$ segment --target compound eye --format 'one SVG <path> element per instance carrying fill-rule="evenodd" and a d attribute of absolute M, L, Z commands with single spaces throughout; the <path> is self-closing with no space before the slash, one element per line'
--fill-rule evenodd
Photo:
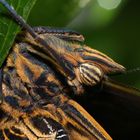
<path fill-rule="evenodd" d="M 85 63 L 81 64 L 79 68 L 80 74 L 80 78 L 81 82 L 87 85 L 93 86 L 94 85 L 95 85 L 100 82 L 103 76 L 103 72 L 102 71 L 98 66 L 91 63 Z"/>

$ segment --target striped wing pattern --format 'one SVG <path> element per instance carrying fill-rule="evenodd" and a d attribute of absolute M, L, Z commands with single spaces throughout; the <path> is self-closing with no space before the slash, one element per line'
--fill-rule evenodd
<path fill-rule="evenodd" d="M 1 94 L 3 94 L 3 101 L 0 107 L 0 139 L 9 140 L 19 139 L 20 140 L 26 139 L 33 140 L 82 140 L 91 140 L 95 139 L 102 140 L 111 140 L 111 138 L 99 124 L 77 103 L 68 96 L 71 91 L 80 94 L 84 93 L 84 85 L 93 86 L 100 82 L 108 73 L 124 72 L 125 68 L 114 61 L 105 55 L 95 50 L 89 48 L 84 45 L 78 45 L 78 43 L 83 43 L 84 39 L 82 35 L 70 31 L 66 32 L 62 30 L 59 31 L 55 30 L 49 30 L 49 28 L 39 28 L 33 29 L 28 25 L 24 21 L 6 1 L 2 0 L 0 1 L 8 10 L 13 18 L 25 29 L 29 32 L 20 35 L 24 38 L 20 38 L 21 42 L 15 43 L 13 49 L 10 54 L 5 65 L 0 73 L 1 74 L 0 79 L 1 84 L 0 89 Z"/>
<path fill-rule="evenodd" d="M 3 103 L 1 104 L 0 111 L 2 115 L 0 117 L 0 140 L 63 140 L 87 140 L 100 139 L 102 140 L 111 139 L 110 137 L 98 123 L 77 103 L 71 99 L 67 95 L 67 85 L 63 84 L 60 79 L 59 74 L 57 75 L 50 66 L 49 62 L 44 61 L 33 53 L 31 53 L 31 45 L 25 42 L 21 42 L 17 44 L 15 43 L 12 51 L 9 55 L 5 65 L 3 69 L 3 75 L 2 90 L 4 97 Z"/>

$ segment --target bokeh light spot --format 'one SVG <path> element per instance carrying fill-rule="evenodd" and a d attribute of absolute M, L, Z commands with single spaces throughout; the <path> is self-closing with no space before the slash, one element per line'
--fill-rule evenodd
<path fill-rule="evenodd" d="M 97 0 L 100 6 L 105 9 L 110 10 L 117 8 L 121 2 L 121 0 Z"/>

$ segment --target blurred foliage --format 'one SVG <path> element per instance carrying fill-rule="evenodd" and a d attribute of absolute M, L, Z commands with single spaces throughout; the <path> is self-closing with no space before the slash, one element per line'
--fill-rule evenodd
<path fill-rule="evenodd" d="M 60 1 L 52 0 L 45 0 L 47 1 L 42 0 L 38 0 L 32 11 L 30 15 L 29 22 L 33 25 L 57 26 L 66 26 L 67 23 L 75 16 L 76 16 L 75 14 L 80 10 L 77 6 L 79 2 L 79 0 L 68 0 L 67 2 L 64 0 L 58 0 Z"/>
<path fill-rule="evenodd" d="M 140 10 L 139 6 L 140 2 L 136 0 L 130 1 L 132 0 L 122 0 L 119 5 L 115 9 L 109 10 L 102 8 L 96 0 L 66 0 L 68 1 L 62 0 L 57 1 L 55 0 L 48 0 L 44 1 L 42 0 L 38 0 L 31 13 L 28 22 L 33 26 L 50 26 L 65 27 L 73 29 L 78 31 L 84 35 L 86 39 L 86 44 L 110 56 L 115 60 L 125 66 L 128 70 L 133 69 L 140 66 L 140 46 L 139 38 L 140 36 L 140 15 L 139 17 Z M 125 75 L 116 76 L 112 77 L 118 80 L 127 84 L 132 85 L 140 89 L 140 72 L 133 72 Z"/>

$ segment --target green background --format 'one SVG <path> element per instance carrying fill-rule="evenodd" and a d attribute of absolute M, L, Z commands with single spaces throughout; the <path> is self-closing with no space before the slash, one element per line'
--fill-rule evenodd
<path fill-rule="evenodd" d="M 110 10 L 105 9 L 100 6 L 97 0 L 89 0 L 89 2 L 83 6 L 81 3 L 86 3 L 87 0 L 47 0 L 38 0 L 32 10 L 28 20 L 28 23 L 33 26 L 47 26 L 64 27 L 72 29 L 78 31 L 84 35 L 86 39 L 86 44 L 98 50 L 99 50 L 108 55 L 116 61 L 124 66 L 129 70 L 140 67 L 140 11 L 139 4 L 140 6 L 140 1 L 136 0 L 122 0 L 118 7 L 114 9 Z M 112 76 L 117 80 L 127 84 L 131 85 L 140 89 L 140 71 L 138 72 L 132 72 L 128 74 L 122 75 Z"/>

